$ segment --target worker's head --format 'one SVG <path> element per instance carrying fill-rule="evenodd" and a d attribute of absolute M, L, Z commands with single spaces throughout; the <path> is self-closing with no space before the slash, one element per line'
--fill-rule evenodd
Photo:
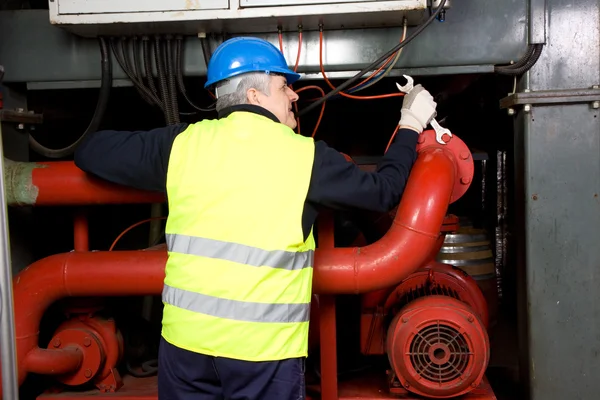
<path fill-rule="evenodd" d="M 218 47 L 210 59 L 207 72 L 208 78 L 204 88 L 213 87 L 217 98 L 217 111 L 230 106 L 245 104 L 251 104 L 260 106 L 271 112 L 284 124 L 293 129 L 297 125 L 292 110 L 292 103 L 298 99 L 298 95 L 287 86 L 298 80 L 300 75 L 289 69 L 282 53 L 270 43 L 262 39 L 246 37 L 238 37 L 226 41 Z"/>

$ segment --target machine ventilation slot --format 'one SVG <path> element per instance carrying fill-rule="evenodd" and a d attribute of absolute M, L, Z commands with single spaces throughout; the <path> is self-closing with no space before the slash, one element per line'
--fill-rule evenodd
<path fill-rule="evenodd" d="M 454 328 L 438 323 L 427 326 L 416 334 L 412 341 L 408 355 L 412 365 L 416 372 L 423 378 L 435 383 L 442 384 L 458 379 L 462 378 L 469 364 L 469 360 L 473 354 L 470 350 L 466 340 L 463 335 Z"/>
<path fill-rule="evenodd" d="M 397 304 L 395 308 L 398 310 L 403 307 L 407 304 L 419 298 L 427 296 L 437 295 L 451 297 L 456 299 L 461 300 L 459 295 L 457 291 L 451 288 L 442 285 L 436 284 L 431 284 L 427 283 L 416 287 L 411 289 L 403 294 L 403 295 L 396 304 Z"/>

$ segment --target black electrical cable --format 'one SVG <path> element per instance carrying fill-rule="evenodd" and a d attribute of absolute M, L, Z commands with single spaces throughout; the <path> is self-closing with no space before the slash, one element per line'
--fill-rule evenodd
<path fill-rule="evenodd" d="M 163 53 L 161 47 L 161 41 L 159 36 L 155 36 L 154 44 L 155 50 L 155 60 L 157 68 L 159 81 L 159 85 L 161 96 L 163 100 L 164 110 L 166 123 L 169 125 L 172 123 L 173 119 L 172 112 L 172 108 L 169 99 L 169 95 L 168 88 L 167 79 L 165 71 L 165 67 L 163 63 Z"/>
<path fill-rule="evenodd" d="M 524 66 L 515 69 L 515 71 L 514 71 L 516 75 L 521 75 L 533 67 L 539 59 L 542 53 L 543 49 L 543 44 L 535 44 L 536 48 L 534 53 Z"/>
<path fill-rule="evenodd" d="M 101 66 L 102 70 L 101 79 L 101 85 L 98 100 L 94 114 L 87 128 L 81 136 L 72 144 L 67 147 L 60 149 L 49 149 L 42 145 L 33 138 L 33 136 L 29 135 L 29 145 L 34 152 L 49 158 L 62 158 L 72 154 L 84 138 L 90 133 L 96 132 L 104 116 L 108 104 L 110 92 L 112 85 L 112 72 L 110 52 L 104 38 L 100 36 L 99 40 L 101 55 Z"/>
<path fill-rule="evenodd" d="M 122 41 L 120 41 L 119 47 L 121 50 L 120 52 L 114 44 L 114 40 L 118 40 L 120 39 L 115 39 L 110 41 L 110 46 L 120 67 L 124 71 L 131 81 L 140 95 L 147 101 L 144 97 L 140 91 L 144 93 L 148 98 L 151 98 L 154 103 L 160 105 L 159 99 L 153 96 L 151 92 L 140 85 L 137 79 L 133 74 L 133 73 L 128 66 L 129 63 L 125 61 L 125 59 L 121 57 L 122 52 L 124 56 L 124 51 L 122 47 Z"/>
<path fill-rule="evenodd" d="M 157 105 L 157 98 L 150 97 L 148 96 L 151 92 L 149 88 L 145 84 L 143 75 L 144 75 L 143 69 L 140 64 L 140 56 L 138 42 L 138 37 L 134 36 L 131 40 L 131 48 L 133 56 L 133 73 L 138 80 L 139 90 L 140 90 L 147 94 L 142 96 L 148 103 L 153 105 Z"/>
<path fill-rule="evenodd" d="M 533 45 L 529 45 L 526 52 L 522 58 L 515 63 L 514 64 L 495 66 L 495 72 L 498 72 L 502 70 L 519 68 L 525 65 L 529 59 L 530 59 L 533 54 L 535 50 L 535 46 Z"/>
<path fill-rule="evenodd" d="M 434 13 L 430 16 L 426 22 L 421 25 L 408 37 L 368 66 L 362 70 L 353 77 L 347 80 L 335 89 L 331 91 L 324 96 L 303 109 L 298 114 L 299 118 L 319 106 L 324 102 L 350 86 L 393 54 L 408 44 L 424 30 L 437 16 L 442 10 L 447 0 L 442 0 Z"/>
<path fill-rule="evenodd" d="M 174 64 L 176 65 L 176 60 L 173 59 L 174 55 L 172 45 L 172 37 L 167 35 L 166 39 L 166 50 L 165 54 L 166 62 L 166 71 L 168 82 L 169 99 L 170 101 L 172 114 L 173 118 L 172 123 L 180 123 L 177 91 L 176 82 L 176 73 L 175 69 Z"/>
<path fill-rule="evenodd" d="M 214 104 L 207 108 L 203 108 L 198 106 L 194 103 L 190 99 L 187 94 L 183 80 L 183 74 L 182 51 L 182 37 L 178 35 L 177 39 L 176 50 L 176 57 L 177 83 L 180 91 L 187 102 L 194 108 L 200 111 L 206 112 L 210 112 L 215 110 Z M 204 50 L 204 42 L 202 42 L 203 52 Z M 203 38 L 200 39 L 203 40 Z"/>
<path fill-rule="evenodd" d="M 211 55 L 211 54 L 209 50 L 207 41 L 206 37 L 201 37 L 200 40 L 204 60 L 206 68 L 208 69 L 209 59 L 210 61 Z"/>
<path fill-rule="evenodd" d="M 137 72 L 135 68 L 135 63 L 133 67 L 132 66 L 129 59 L 129 50 L 127 44 L 127 37 L 122 37 L 119 41 L 119 49 L 125 66 L 132 80 L 134 86 L 141 98 L 149 104 L 153 104 L 153 100 L 149 97 L 149 93 L 144 87 L 143 82 L 139 81 Z"/>
<path fill-rule="evenodd" d="M 111 48 L 119 64 L 122 69 L 130 79 L 136 90 L 141 97 L 146 101 L 148 101 L 147 96 L 143 93 L 143 89 L 140 89 L 139 84 L 136 77 L 131 69 L 128 59 L 126 55 L 126 51 L 124 43 L 127 38 L 123 37 L 118 39 L 116 38 L 110 42 Z M 114 44 L 114 41 L 118 41 L 117 45 Z"/>
<path fill-rule="evenodd" d="M 541 55 L 543 48 L 543 44 L 535 44 L 530 46 L 527 52 L 523 58 L 516 63 L 512 65 L 495 67 L 494 71 L 499 74 L 513 76 L 518 76 L 523 74 L 529 70 L 538 60 Z"/>
<path fill-rule="evenodd" d="M 149 53 L 151 50 L 149 47 L 149 40 L 150 40 L 148 36 L 142 36 L 142 43 L 143 61 L 146 74 L 148 81 L 148 86 L 155 99 L 158 101 L 158 105 L 163 111 L 164 109 L 163 104 L 158 93 L 158 91 L 154 82 L 154 77 L 152 67 L 152 60 Z"/>

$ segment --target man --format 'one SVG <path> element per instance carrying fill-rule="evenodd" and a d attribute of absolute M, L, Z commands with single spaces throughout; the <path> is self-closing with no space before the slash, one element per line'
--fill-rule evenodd
<path fill-rule="evenodd" d="M 75 162 L 83 170 L 113 182 L 143 189 L 167 192 L 169 211 L 165 235 L 169 252 L 163 293 L 163 327 L 159 353 L 159 399 L 216 399 L 295 400 L 304 398 L 304 362 L 306 358 L 314 247 L 312 228 L 319 206 L 387 211 L 398 204 L 416 156 L 417 136 L 435 115 L 436 104 L 430 94 L 419 85 L 405 97 L 398 135 L 375 172 L 364 172 L 325 144 L 294 133 L 295 120 L 291 104 L 299 98 L 288 86 L 299 79 L 299 74 L 289 70 L 282 54 L 271 43 L 255 38 L 235 38 L 225 42 L 216 50 L 209 63 L 206 88 L 214 88 L 217 99 L 218 119 L 170 126 L 145 132 L 101 131 L 89 136 L 75 153 Z"/>

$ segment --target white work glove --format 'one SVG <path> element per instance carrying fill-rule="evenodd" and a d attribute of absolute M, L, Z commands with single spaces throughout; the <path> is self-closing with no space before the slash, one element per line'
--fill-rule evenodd
<path fill-rule="evenodd" d="M 404 97 L 401 113 L 402 113 L 399 125 L 406 126 L 413 128 L 421 134 L 433 118 L 437 115 L 436 108 L 437 104 L 431 95 L 422 85 L 418 84 L 408 93 Z"/>

